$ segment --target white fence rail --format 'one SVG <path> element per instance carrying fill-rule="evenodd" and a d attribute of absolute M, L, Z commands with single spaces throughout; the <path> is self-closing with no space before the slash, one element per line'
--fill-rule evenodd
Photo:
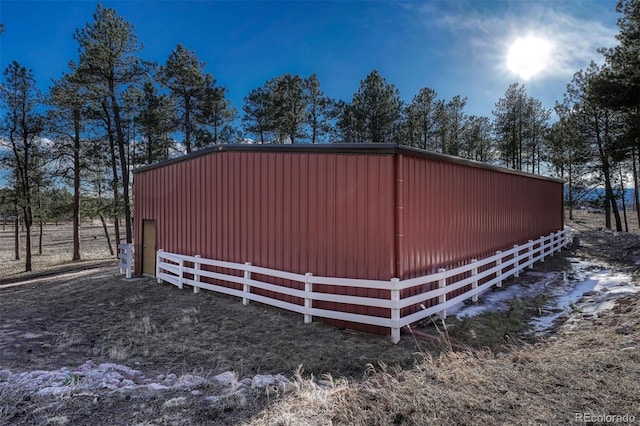
<path fill-rule="evenodd" d="M 126 274 L 126 278 L 131 278 L 132 274 L 133 266 L 133 243 L 120 243 L 118 246 L 118 264 L 121 274 Z"/>
<path fill-rule="evenodd" d="M 168 282 L 182 289 L 184 285 L 192 286 L 195 292 L 205 289 L 239 297 L 245 305 L 252 300 L 302 314 L 306 324 L 315 316 L 390 328 L 392 340 L 397 343 L 400 338 L 400 331 L 402 327 L 435 314 L 445 317 L 447 309 L 470 298 L 476 301 L 479 294 L 494 286 L 501 287 L 502 281 L 511 276 L 517 276 L 524 268 L 532 268 L 534 263 L 545 259 L 568 244 L 570 235 L 566 229 L 512 248 L 480 260 L 472 259 L 465 265 L 449 270 L 441 269 L 436 273 L 404 280 L 394 278 L 388 281 L 326 277 L 315 276 L 311 273 L 299 274 L 255 266 L 248 262 L 243 264 L 202 258 L 198 255 L 188 256 L 157 250 L 156 275 L 158 282 Z M 314 306 L 314 300 L 389 309 L 389 318 L 319 308 Z M 389 290 L 389 299 L 347 295 L 321 291 L 313 284 L 322 284 L 330 288 L 343 287 Z M 299 289 L 253 279 L 255 274 L 287 280 L 298 284 Z M 305 303 L 298 304 L 255 293 L 255 289 L 300 298 Z M 204 278 L 238 284 L 237 288 L 202 281 Z M 470 285 L 471 289 L 452 298 L 446 298 L 450 293 Z M 402 297 L 403 290 L 418 289 L 418 294 Z M 209 271 L 202 266 L 230 270 L 236 273 Z M 412 313 L 401 317 L 401 310 L 412 307 Z M 424 308 L 427 301 L 438 301 L 431 306 Z M 425 291 L 429 286 L 436 289 Z"/>

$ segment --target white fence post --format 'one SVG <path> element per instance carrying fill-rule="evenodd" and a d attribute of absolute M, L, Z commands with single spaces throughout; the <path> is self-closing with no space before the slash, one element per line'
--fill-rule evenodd
<path fill-rule="evenodd" d="M 496 261 L 496 266 L 498 266 L 502 264 L 502 257 L 500 256 Z M 499 268 L 496 274 L 496 277 L 500 277 L 502 274 L 502 268 Z M 501 288 L 502 286 L 502 280 L 499 280 L 496 285 L 497 288 Z M 502 253 L 502 251 L 498 250 L 497 252 L 496 250 L 496 255 L 501 255 Z"/>
<path fill-rule="evenodd" d="M 514 277 L 519 277 L 519 260 L 516 260 L 513 267 L 514 267 Z M 515 244 L 517 245 L 514 245 L 514 249 L 516 249 L 516 252 L 514 253 L 514 257 L 519 257 L 519 245 Z"/>
<path fill-rule="evenodd" d="M 128 265 L 126 278 L 131 278 L 132 274 L 134 257 L 133 259 L 133 244 L 129 244 L 128 251 Z"/>
<path fill-rule="evenodd" d="M 160 277 L 160 268 L 161 256 L 164 251 L 163 249 L 159 249 L 156 254 L 156 273 L 157 283 L 162 283 L 162 281 Z"/>
<path fill-rule="evenodd" d="M 178 287 L 179 289 L 183 289 L 183 278 L 184 274 L 183 271 L 184 265 L 184 261 L 181 257 L 179 261 L 178 274 Z"/>
<path fill-rule="evenodd" d="M 529 263 L 528 269 L 532 269 L 534 268 L 533 263 L 533 257 L 534 259 L 533 250 L 533 240 L 528 240 L 529 246 L 529 259 L 530 265 Z"/>
<path fill-rule="evenodd" d="M 313 290 L 313 283 L 310 281 L 313 274 L 308 271 L 305 275 L 305 292 L 306 298 L 305 296 L 304 304 L 305 308 L 310 309 L 312 308 L 312 304 L 313 300 L 311 297 Z M 305 312 L 304 317 L 304 323 L 311 323 L 313 318 L 311 314 L 306 314 Z"/>
<path fill-rule="evenodd" d="M 200 292 L 200 288 L 198 286 L 200 282 L 200 277 L 201 279 L 199 272 L 201 268 L 201 264 L 199 260 L 194 262 L 194 268 L 196 271 L 194 275 L 194 280 L 196 284 L 193 288 L 193 292 L 195 293 L 199 293 Z M 201 256 L 202 255 L 195 255 L 194 257 L 200 260 Z"/>
<path fill-rule="evenodd" d="M 552 232 L 549 237 L 550 239 L 550 251 L 549 253 L 552 257 L 554 254 L 554 250 L 555 242 L 554 233 Z"/>
<path fill-rule="evenodd" d="M 133 264 L 133 243 L 120 243 L 117 247 L 117 255 L 119 270 L 120 274 L 126 274 L 126 278 L 131 278 L 132 274 Z"/>
<path fill-rule="evenodd" d="M 125 273 L 125 270 L 123 262 L 123 255 L 122 248 L 123 244 L 119 244 L 117 247 L 117 256 L 119 269 L 119 273 L 121 274 Z"/>
<path fill-rule="evenodd" d="M 400 291 L 399 287 L 400 281 L 398 278 L 391 278 L 391 291 L 390 293 L 392 305 L 391 312 L 391 318 L 393 325 L 391 329 L 391 335 L 393 343 L 399 343 L 400 339 L 400 329 L 397 323 L 400 319 L 400 311 L 399 307 L 400 295 Z"/>
<path fill-rule="evenodd" d="M 473 265 L 475 266 L 472 269 L 471 274 L 472 276 L 476 276 L 478 274 L 478 270 L 477 266 Z M 478 285 L 478 281 L 474 280 L 472 283 L 472 290 L 477 289 Z M 472 302 L 478 302 L 478 294 L 476 293 L 472 295 Z M 474 264 L 478 262 L 478 260 L 476 259 L 471 259 L 471 263 Z"/>
<path fill-rule="evenodd" d="M 247 269 L 252 265 L 251 262 L 245 262 L 245 266 L 247 267 L 244 272 L 244 278 L 245 282 L 243 284 L 243 293 L 248 294 L 250 293 L 250 286 L 249 281 L 251 278 L 251 272 Z M 249 301 L 248 297 L 243 297 L 242 301 L 243 305 L 248 305 Z"/>
<path fill-rule="evenodd" d="M 441 289 L 445 289 L 446 287 L 446 277 L 441 278 L 443 279 L 438 280 L 438 288 Z M 438 305 L 446 303 L 446 292 L 443 293 L 443 294 L 439 296 L 438 301 Z M 446 317 L 446 309 L 442 309 L 439 313 L 440 318 L 444 320 Z M 444 268 L 439 268 L 437 273 L 446 273 L 446 269 Z"/>
<path fill-rule="evenodd" d="M 546 243 L 546 239 L 545 236 L 541 236 L 540 239 L 541 243 L 540 244 L 541 260 L 539 261 L 542 263 L 544 263 L 546 255 L 545 249 L 544 247 Z"/>

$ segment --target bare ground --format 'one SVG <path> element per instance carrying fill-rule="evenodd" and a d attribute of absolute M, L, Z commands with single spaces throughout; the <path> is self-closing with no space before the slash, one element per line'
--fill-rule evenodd
<path fill-rule="evenodd" d="M 254 303 L 244 306 L 238 299 L 208 292 L 196 294 L 145 278 L 128 280 L 118 275 L 112 259 L 104 252 L 88 262 L 58 266 L 55 274 L 36 272 L 25 276 L 6 266 L 12 253 L 3 245 L 0 281 L 0 424 L 235 424 L 245 422 L 257 424 L 511 424 L 568 422 L 581 410 L 615 414 L 632 413 L 640 420 L 638 344 L 640 337 L 640 306 L 636 297 L 622 300 L 613 311 L 581 322 L 580 326 L 543 340 L 497 338 L 496 346 L 466 339 L 464 332 L 454 336 L 464 344 L 486 349 L 472 354 L 446 351 L 447 341 L 416 341 L 405 335 L 397 346 L 387 337 L 336 329 L 318 322 L 304 325 L 301 316 Z M 3 381 L 3 369 L 15 373 L 78 367 L 89 360 L 95 363 L 115 363 L 137 369 L 148 378 L 193 375 L 209 379 L 222 372 L 234 371 L 239 379 L 262 374 L 282 374 L 292 379 L 294 391 L 285 395 L 247 388 L 237 399 L 206 396 L 220 394 L 212 379 L 192 390 L 165 389 L 157 392 L 144 387 L 125 392 L 99 388 L 87 393 L 41 396 Z M 581 245 L 535 268 L 569 268 L 566 256 L 586 258 L 596 264 L 627 270 L 637 278 L 640 238 L 635 234 L 624 235 L 599 230 L 593 216 L 568 223 L 580 233 Z M 42 265 L 55 264 L 53 258 L 69 248 L 61 244 Z M 426 323 L 421 330 L 437 335 L 440 330 Z M 97 249 L 103 245 L 97 231 L 94 239 Z M 300 376 L 294 374 L 300 364 L 304 370 Z"/>
<path fill-rule="evenodd" d="M 12 272 L 0 278 L 0 368 L 12 373 L 77 367 L 89 360 L 95 363 L 116 363 L 140 370 L 146 376 L 195 374 L 208 378 L 232 370 L 240 379 L 258 374 L 284 374 L 290 378 L 301 365 L 305 375 L 329 373 L 359 381 L 363 376 L 366 364 L 379 361 L 411 368 L 417 358 L 413 343 L 406 338 L 400 345 L 391 344 L 390 338 L 337 329 L 319 322 L 304 325 L 302 316 L 255 303 L 243 306 L 239 299 L 204 291 L 197 294 L 146 278 L 127 279 L 119 275 L 113 258 L 76 263 L 68 263 L 27 274 L 15 272 L 22 264 L 3 267 Z M 52 403 L 51 398 L 33 398 L 29 392 L 0 391 L 0 423 L 29 424 L 57 421 L 73 424 L 129 424 L 144 420 L 158 424 L 208 424 L 235 423 L 260 411 L 269 401 L 263 390 L 248 393 L 242 403 L 223 407 L 203 402 L 207 392 L 205 385 L 204 396 L 177 393 L 140 391 L 133 394 L 102 392 L 95 403 L 87 405 L 84 397 L 59 398 Z M 69 254 L 71 247 L 60 244 L 49 258 L 39 259 L 41 266 Z M 176 396 L 189 398 L 185 403 L 169 409 L 163 405 Z"/>

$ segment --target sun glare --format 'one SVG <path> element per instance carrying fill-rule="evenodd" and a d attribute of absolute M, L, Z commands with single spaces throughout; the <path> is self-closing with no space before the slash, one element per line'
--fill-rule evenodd
<path fill-rule="evenodd" d="M 511 71 L 520 76 L 523 80 L 528 80 L 545 69 L 549 64 L 551 57 L 551 46 L 549 42 L 544 39 L 532 36 L 521 38 L 517 38 L 509 47 L 507 58 L 507 66 Z"/>

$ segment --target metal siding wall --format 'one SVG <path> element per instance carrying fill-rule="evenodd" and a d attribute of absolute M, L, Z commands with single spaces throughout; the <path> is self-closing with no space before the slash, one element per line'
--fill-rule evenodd
<path fill-rule="evenodd" d="M 394 276 L 393 193 L 393 155 L 279 152 L 230 152 L 222 151 L 136 173 L 134 181 L 136 241 L 141 242 L 142 219 L 156 219 L 158 248 L 168 251 L 236 262 L 251 262 L 255 265 L 299 273 L 311 272 L 316 275 L 389 280 Z M 372 314 L 387 313 L 378 309 L 341 305 L 347 311 Z M 338 289 L 341 294 L 365 295 L 366 290 Z M 380 327 L 354 326 L 366 331 L 381 332 Z M 374 291 L 371 296 L 388 297 L 387 291 Z M 141 272 L 141 264 L 137 255 L 136 272 Z M 294 285 L 280 280 L 283 285 Z M 342 321 L 337 326 L 347 326 Z M 141 254 L 141 247 L 135 249 Z"/>
<path fill-rule="evenodd" d="M 436 271 L 439 267 L 452 267 L 463 261 L 495 252 L 557 230 L 562 228 L 562 206 L 558 201 L 557 194 L 562 192 L 562 184 L 449 163 L 443 163 L 403 156 L 405 171 L 404 191 L 405 195 L 405 239 L 405 267 L 400 273 L 402 279 Z"/>
<path fill-rule="evenodd" d="M 402 269 L 398 271 L 399 278 L 404 279 L 432 273 L 443 267 L 449 269 L 459 266 L 473 258 L 480 258 L 492 255 L 497 250 L 503 250 L 561 229 L 563 225 L 563 212 L 562 203 L 558 201 L 562 194 L 562 184 L 535 178 L 504 173 L 462 165 L 400 155 L 403 173 L 404 213 L 404 228 Z M 418 293 L 421 289 L 415 289 L 411 292 L 404 292 L 403 297 Z"/>
<path fill-rule="evenodd" d="M 394 276 L 403 279 L 437 271 L 439 267 L 455 267 L 473 257 L 482 257 L 562 228 L 562 184 L 435 160 L 401 155 L 385 155 L 285 152 L 234 152 L 222 151 L 136 173 L 134 181 L 135 229 L 136 252 L 141 253 L 142 219 L 156 219 L 158 249 L 236 262 L 250 261 L 255 265 L 301 273 L 311 272 L 317 275 L 388 280 Z M 318 302 L 317 307 L 331 307 L 364 314 L 387 315 L 386 310 Z M 402 201 L 402 241 L 396 239 L 394 217 L 397 199 Z M 340 293 L 364 296 L 367 290 L 342 288 Z M 367 295 L 388 298 L 389 291 L 377 290 Z M 354 326 L 365 331 L 382 332 L 379 327 Z M 136 273 L 141 271 L 141 256 L 136 256 Z M 402 183 L 396 182 L 396 168 L 401 172 Z M 394 259 L 395 250 L 403 254 L 402 259 Z M 328 291 L 328 287 L 319 285 L 317 290 Z M 333 321 L 339 327 L 347 324 Z"/>

